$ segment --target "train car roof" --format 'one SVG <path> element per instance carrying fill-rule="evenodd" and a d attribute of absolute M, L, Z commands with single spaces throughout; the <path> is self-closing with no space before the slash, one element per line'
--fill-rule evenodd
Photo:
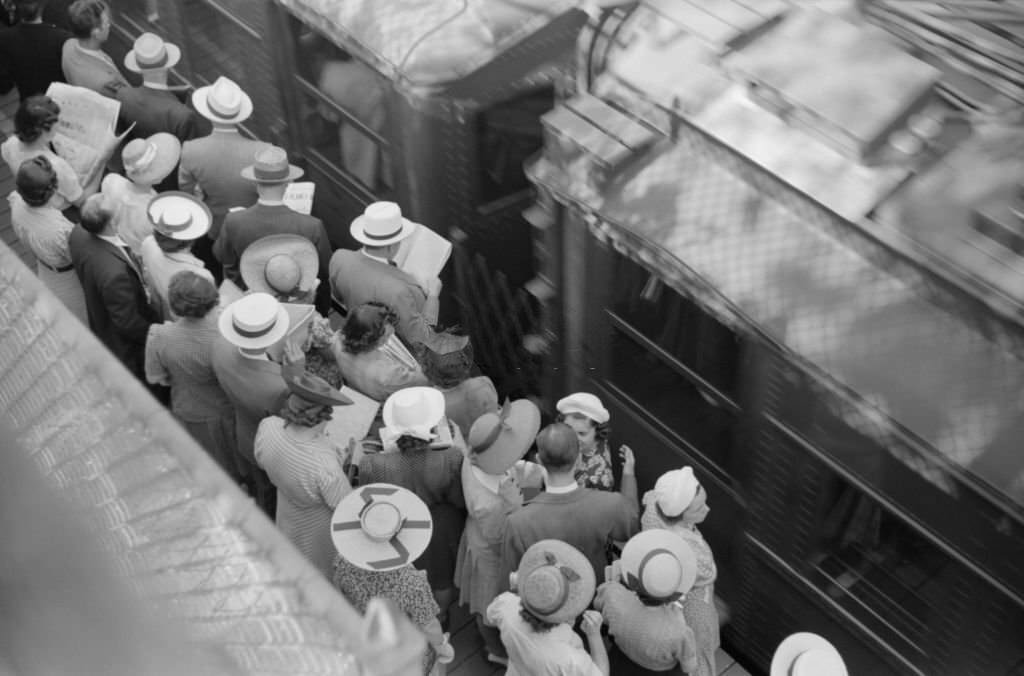
<path fill-rule="evenodd" d="M 405 0 L 398 2 L 375 0 L 276 0 L 280 4 L 341 47 L 365 60 L 389 79 L 403 81 L 413 86 L 432 87 L 455 81 L 486 65 L 507 49 L 581 3 L 577 0 Z"/>

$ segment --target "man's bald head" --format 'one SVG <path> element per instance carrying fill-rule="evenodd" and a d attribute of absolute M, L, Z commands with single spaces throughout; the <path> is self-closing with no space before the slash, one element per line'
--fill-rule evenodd
<path fill-rule="evenodd" d="M 575 464 L 579 455 L 579 447 L 576 433 L 567 425 L 563 423 L 554 423 L 541 430 L 536 439 L 538 451 L 538 458 L 543 466 L 550 472 L 566 472 L 571 470 Z"/>

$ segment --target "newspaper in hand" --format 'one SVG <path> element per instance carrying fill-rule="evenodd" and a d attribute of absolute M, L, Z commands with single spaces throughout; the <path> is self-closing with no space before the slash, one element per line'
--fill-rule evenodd
<path fill-rule="evenodd" d="M 452 243 L 448 240 L 424 225 L 417 225 L 415 231 L 401 242 L 399 250 L 395 257 L 395 261 L 399 268 L 411 275 L 426 292 L 429 288 L 430 281 L 438 277 L 449 259 L 452 249 Z"/>
<path fill-rule="evenodd" d="M 315 183 L 309 181 L 304 182 L 295 182 L 288 185 L 283 198 L 284 205 L 301 214 L 310 215 L 312 208 L 315 189 Z"/>
<path fill-rule="evenodd" d="M 51 83 L 46 94 L 58 104 L 60 112 L 53 144 L 57 154 L 67 161 L 77 174 L 81 187 L 86 188 L 96 183 L 106 162 L 125 135 L 116 136 L 115 129 L 121 102 L 101 95 L 91 90 L 62 83 Z"/>

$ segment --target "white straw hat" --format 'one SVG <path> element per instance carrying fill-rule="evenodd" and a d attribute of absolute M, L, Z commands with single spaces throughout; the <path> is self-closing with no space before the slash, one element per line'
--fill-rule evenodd
<path fill-rule="evenodd" d="M 150 201 L 147 207 L 147 214 L 156 232 L 175 240 L 188 241 L 195 240 L 208 232 L 212 221 L 212 215 L 207 205 L 192 195 L 176 191 L 170 191 L 159 194 Z"/>
<path fill-rule="evenodd" d="M 431 387 L 410 387 L 398 391 L 389 396 L 384 404 L 382 412 L 383 422 L 389 433 L 395 436 L 409 435 L 425 441 L 432 441 L 437 435 L 435 429 L 445 415 L 445 401 L 442 392 Z"/>
<path fill-rule="evenodd" d="M 253 104 L 251 98 L 232 80 L 221 75 L 213 84 L 199 88 L 192 94 L 192 102 L 198 113 L 213 122 L 232 124 L 243 122 L 250 117 L 253 111 Z"/>
<path fill-rule="evenodd" d="M 425 551 L 431 539 L 433 524 L 428 506 L 413 492 L 393 484 L 375 483 L 355 489 L 339 502 L 332 517 L 331 536 L 337 552 L 351 564 L 364 569 L 380 572 L 396 569 L 412 563 Z"/>
<path fill-rule="evenodd" d="M 778 646 L 772 659 L 769 676 L 848 676 L 848 672 L 842 657 L 834 646 L 822 636 L 808 632 L 799 632 L 789 636 Z"/>
<path fill-rule="evenodd" d="M 273 345 L 286 335 L 289 325 L 289 316 L 287 310 L 271 295 L 264 293 L 252 293 L 239 299 L 225 308 L 219 317 L 219 329 L 223 337 L 236 346 L 246 349 L 264 349 Z"/>
<path fill-rule="evenodd" d="M 126 54 L 124 62 L 127 69 L 137 73 L 156 70 L 166 70 L 174 67 L 179 61 L 181 57 L 181 50 L 175 45 L 165 41 L 154 33 L 144 32 L 136 39 L 131 50 Z"/>
<path fill-rule="evenodd" d="M 366 207 L 363 214 L 355 219 L 350 226 L 350 232 L 354 239 L 365 245 L 372 246 L 385 246 L 399 242 L 413 233 L 418 225 L 403 217 L 399 205 L 393 202 L 375 202 Z"/>

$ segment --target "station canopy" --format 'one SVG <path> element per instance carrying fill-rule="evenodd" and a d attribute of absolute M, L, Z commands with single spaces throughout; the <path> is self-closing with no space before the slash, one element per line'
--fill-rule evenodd
<path fill-rule="evenodd" d="M 388 78 L 407 81 L 417 86 L 436 86 L 459 79 L 486 64 L 510 46 L 546 25 L 549 21 L 581 3 L 576 0 L 277 0 L 280 4 L 341 46 L 364 58 Z"/>

